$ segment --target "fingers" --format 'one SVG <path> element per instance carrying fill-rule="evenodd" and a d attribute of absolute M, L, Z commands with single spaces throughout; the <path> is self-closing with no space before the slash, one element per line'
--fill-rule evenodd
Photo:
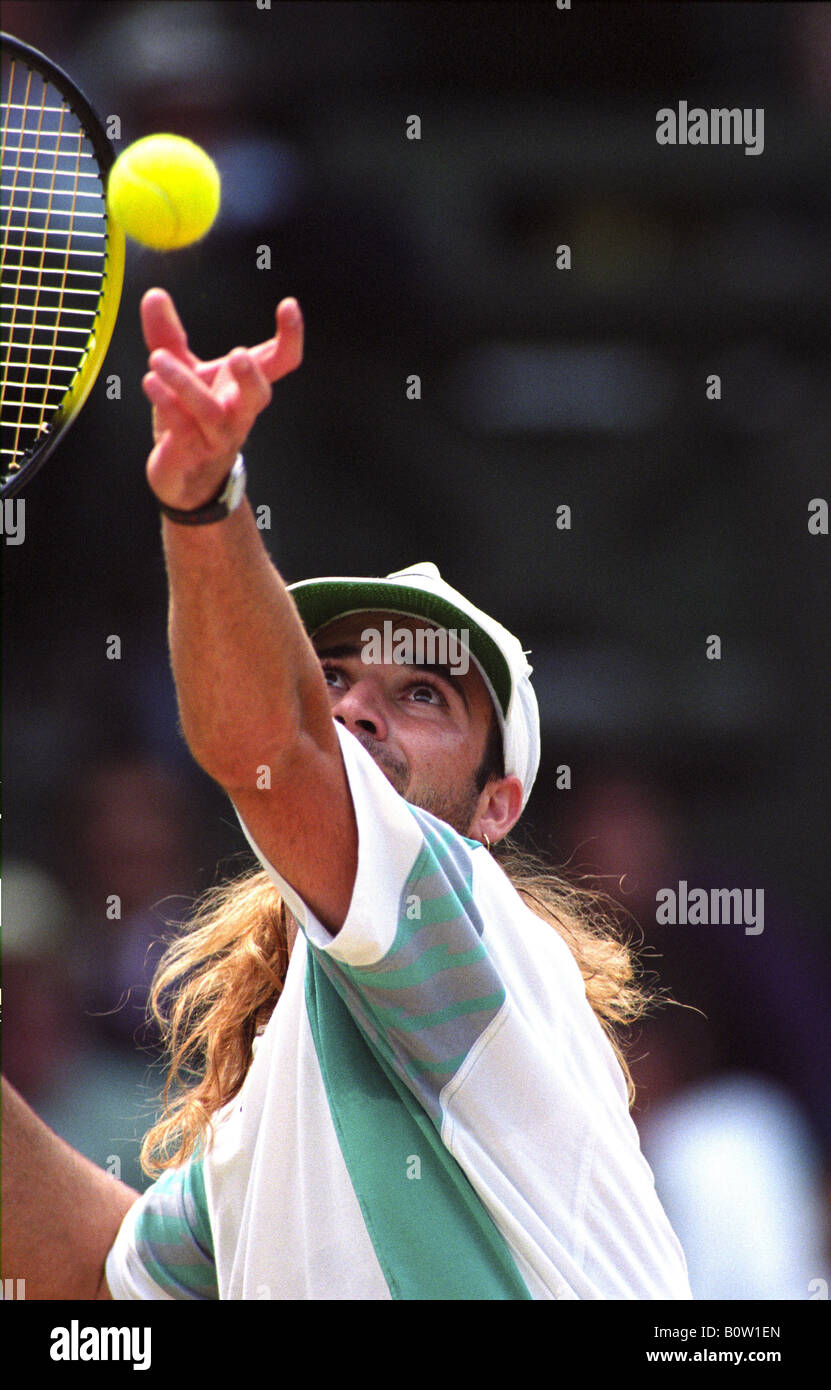
<path fill-rule="evenodd" d="M 149 352 L 159 349 L 165 349 L 191 366 L 195 366 L 198 360 L 189 350 L 186 334 L 171 298 L 164 290 L 155 288 L 148 291 L 143 297 L 141 303 L 141 317 L 144 340 Z"/>
<path fill-rule="evenodd" d="M 223 357 L 203 362 L 190 351 L 185 331 L 170 296 L 163 289 L 155 288 L 146 292 L 141 302 L 141 314 L 144 339 L 149 352 L 159 349 L 165 349 L 197 371 L 203 381 L 209 385 L 227 359 Z M 303 359 L 304 327 L 302 313 L 296 299 L 287 297 L 278 304 L 276 315 L 277 331 L 274 337 L 250 350 L 253 359 L 267 380 L 273 383 L 297 368 Z"/>
<path fill-rule="evenodd" d="M 222 403 L 207 385 L 203 384 L 195 373 L 186 366 L 169 349 L 158 349 L 150 354 L 150 367 L 162 384 L 175 399 L 179 408 L 196 421 L 208 436 L 223 426 L 225 415 Z"/>
<path fill-rule="evenodd" d="M 164 434 L 169 434 L 172 440 L 177 439 L 181 441 L 186 438 L 201 445 L 198 429 L 188 415 L 182 409 L 175 393 L 168 388 L 156 373 L 150 372 L 142 379 L 142 387 L 146 396 L 153 406 L 153 433 L 154 443 L 158 444 Z"/>
<path fill-rule="evenodd" d="M 271 400 L 271 388 L 250 353 L 243 349 L 236 349 L 228 355 L 224 366 L 210 385 L 165 348 L 152 352 L 150 360 L 151 371 L 144 380 L 145 393 L 159 411 L 169 413 L 175 409 L 203 438 L 206 455 L 226 454 L 231 447 L 240 448 L 256 417 Z"/>
<path fill-rule="evenodd" d="M 302 314 L 296 299 L 288 297 L 279 304 L 276 312 L 277 330 L 275 337 L 251 349 L 252 356 L 268 381 L 275 382 L 297 368 L 302 361 L 304 342 L 304 326 Z"/>
<path fill-rule="evenodd" d="M 228 366 L 238 388 L 238 397 L 235 403 L 241 414 L 252 419 L 264 409 L 271 399 L 272 393 L 269 382 L 257 363 L 253 350 L 236 349 L 229 355 Z"/>
<path fill-rule="evenodd" d="M 244 442 L 258 414 L 268 405 L 272 395 L 271 384 L 299 366 L 303 351 L 303 319 L 295 299 L 284 299 L 277 307 L 275 337 L 249 350 L 240 347 L 212 362 L 202 362 L 190 351 L 184 329 L 169 295 L 159 288 L 146 292 L 141 305 L 142 328 L 149 353 L 149 370 L 141 385 L 153 408 L 154 448 L 148 460 L 148 481 L 161 499 L 175 506 L 196 505 L 210 495 Z"/>
<path fill-rule="evenodd" d="M 217 481 L 227 470 L 227 460 L 209 457 L 210 449 L 198 424 L 182 406 L 179 395 L 165 384 L 158 372 L 150 371 L 141 382 L 145 393 L 153 405 L 154 446 L 147 460 L 147 480 L 159 499 L 173 506 L 191 507 L 200 504 L 215 491 Z"/>

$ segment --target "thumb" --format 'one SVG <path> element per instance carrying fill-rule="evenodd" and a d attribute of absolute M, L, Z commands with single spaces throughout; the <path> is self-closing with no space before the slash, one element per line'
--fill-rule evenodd
<path fill-rule="evenodd" d="M 277 331 L 274 337 L 252 349 L 252 355 L 263 374 L 269 381 L 274 382 L 297 368 L 302 361 L 304 345 L 304 323 L 302 313 L 295 298 L 287 298 L 278 305 L 276 313 Z"/>

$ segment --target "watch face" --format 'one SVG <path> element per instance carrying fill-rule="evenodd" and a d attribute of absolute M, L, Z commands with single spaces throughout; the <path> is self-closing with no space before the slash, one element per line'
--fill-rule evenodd
<path fill-rule="evenodd" d="M 234 463 L 226 488 L 221 499 L 228 512 L 235 510 L 239 505 L 244 495 L 246 486 L 246 471 L 241 458 Z"/>

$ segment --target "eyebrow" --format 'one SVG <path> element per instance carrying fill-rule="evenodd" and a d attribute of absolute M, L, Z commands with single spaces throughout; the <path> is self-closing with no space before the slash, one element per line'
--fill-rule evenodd
<path fill-rule="evenodd" d="M 470 713 L 470 707 L 466 693 L 458 677 L 456 677 L 448 666 L 436 663 L 426 663 L 418 665 L 411 665 L 407 663 L 400 663 L 403 669 L 415 672 L 426 672 L 438 676 L 454 691 L 460 696 L 467 712 Z M 346 643 L 320 649 L 316 648 L 316 653 L 319 659 L 360 658 L 363 649 L 355 644 Z"/>
<path fill-rule="evenodd" d="M 361 650 L 357 645 L 351 644 L 342 644 L 321 649 L 316 647 L 315 650 L 319 659 L 332 658 L 339 658 L 360 655 Z"/>

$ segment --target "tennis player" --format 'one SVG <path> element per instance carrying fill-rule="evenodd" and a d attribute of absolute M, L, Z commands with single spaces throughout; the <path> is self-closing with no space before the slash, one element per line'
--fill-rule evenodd
<path fill-rule="evenodd" d="M 627 948 L 575 889 L 499 849 L 527 803 L 540 761 L 539 715 L 520 642 L 424 563 L 384 578 L 325 578 L 286 587 L 267 555 L 246 497 L 242 445 L 277 381 L 302 360 L 302 319 L 295 300 L 281 302 L 272 340 L 206 364 L 193 356 L 170 298 L 156 289 L 142 303 L 155 440 L 146 475 L 161 508 L 170 590 L 170 643 L 183 729 L 195 759 L 228 793 L 261 867 L 212 893 L 162 962 L 152 996 L 171 1048 L 169 1107 L 145 1141 L 145 1164 L 160 1176 L 140 1198 L 61 1145 L 12 1093 L 3 1119 L 12 1210 L 5 1223 L 7 1276 L 27 1277 L 29 1296 L 167 1299 L 684 1299 L 690 1296 L 683 1254 L 662 1210 L 630 1116 L 628 1074 L 615 1032 L 644 1006 Z"/>

